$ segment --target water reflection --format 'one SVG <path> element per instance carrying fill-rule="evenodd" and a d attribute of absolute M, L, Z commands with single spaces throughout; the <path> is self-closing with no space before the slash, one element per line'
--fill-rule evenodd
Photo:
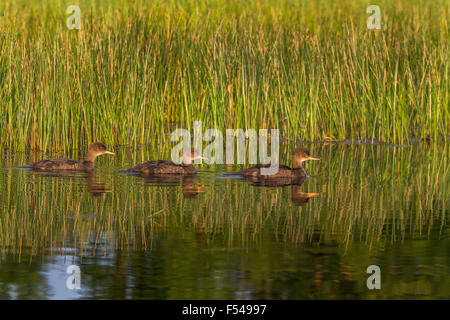
<path fill-rule="evenodd" d="M 319 197 L 319 193 L 307 193 L 303 192 L 301 186 L 296 185 L 292 185 L 291 188 L 291 199 L 294 204 L 298 206 L 303 206 L 312 198 Z"/>
<path fill-rule="evenodd" d="M 318 197 L 320 193 L 310 193 L 302 191 L 302 186 L 307 180 L 306 176 L 292 178 L 286 177 L 279 177 L 271 179 L 259 179 L 253 176 L 242 176 L 242 179 L 247 182 L 250 182 L 252 186 L 259 187 L 265 187 L 278 188 L 282 187 L 291 186 L 291 202 L 297 206 L 304 206 L 312 198 Z"/>
<path fill-rule="evenodd" d="M 183 197 L 188 199 L 197 197 L 198 194 L 205 192 L 204 188 L 195 183 L 196 175 L 164 174 L 153 174 L 149 175 L 140 173 L 142 174 L 132 174 L 131 176 L 137 177 L 143 179 L 146 185 L 150 186 L 161 187 L 178 187 L 181 183 L 181 188 Z"/>
<path fill-rule="evenodd" d="M 364 145 L 310 145 L 311 153 L 321 155 L 321 162 L 308 164 L 308 172 L 315 177 L 296 184 L 286 180 L 273 187 L 262 186 L 234 177 L 222 179 L 224 172 L 236 172 L 240 167 L 199 166 L 200 174 L 171 181 L 144 177 L 117 174 L 117 170 L 149 159 L 169 157 L 170 150 L 142 148 L 132 152 L 118 149 L 116 159 L 98 159 L 94 176 L 53 177 L 41 175 L 13 168 L 30 161 L 28 154 L 0 157 L 0 290 L 2 298 L 46 298 L 73 297 L 65 291 L 65 268 L 68 263 L 80 264 L 83 274 L 82 290 L 76 295 L 82 298 L 215 299 L 251 298 L 262 299 L 305 299 L 444 298 L 450 298 L 448 276 L 450 237 L 448 206 L 449 183 L 448 146 L 419 144 L 406 148 Z M 366 289 L 366 267 L 372 264 L 379 265 L 382 271 L 382 291 L 373 292 Z M 288 154 L 291 146 L 285 145 L 279 154 Z M 31 155 L 39 160 L 42 155 Z"/>
<path fill-rule="evenodd" d="M 74 181 L 78 181 L 83 180 L 86 182 L 87 190 L 91 196 L 97 197 L 107 192 L 111 192 L 105 183 L 101 181 L 97 174 L 93 171 L 83 172 L 49 172 L 41 171 L 25 170 L 30 174 L 42 177 L 63 179 L 68 180 L 64 183 L 74 183 Z"/>
<path fill-rule="evenodd" d="M 243 180 L 249 182 L 254 186 L 271 187 L 281 187 L 285 186 L 296 185 L 300 186 L 304 184 L 307 180 L 306 176 L 294 177 L 295 178 L 287 177 L 278 177 L 270 179 L 259 179 L 258 177 L 252 176 L 242 176 Z"/>

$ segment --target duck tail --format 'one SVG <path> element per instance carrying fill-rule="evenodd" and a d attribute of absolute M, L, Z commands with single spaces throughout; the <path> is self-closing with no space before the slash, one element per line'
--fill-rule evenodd
<path fill-rule="evenodd" d="M 121 169 L 123 170 L 119 170 L 118 173 L 125 174 L 138 174 L 138 172 L 128 169 Z"/>
<path fill-rule="evenodd" d="M 34 167 L 29 165 L 24 165 L 26 166 L 19 166 L 15 168 L 20 169 L 28 169 L 29 170 L 34 169 Z"/>

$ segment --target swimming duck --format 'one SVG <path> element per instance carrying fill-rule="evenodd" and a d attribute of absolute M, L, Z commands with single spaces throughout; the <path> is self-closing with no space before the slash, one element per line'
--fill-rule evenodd
<path fill-rule="evenodd" d="M 115 153 L 108 151 L 104 144 L 99 142 L 96 142 L 89 145 L 86 160 L 82 162 L 70 159 L 59 159 L 43 160 L 33 163 L 27 167 L 34 170 L 47 171 L 89 171 L 94 169 L 94 163 L 96 158 L 101 155 L 105 154 L 109 154 L 114 155 Z"/>
<path fill-rule="evenodd" d="M 130 169 L 126 170 L 126 172 L 132 172 L 139 173 L 147 175 L 155 175 L 176 174 L 180 174 L 185 175 L 194 174 L 197 172 L 195 167 L 192 163 L 193 160 L 198 159 L 205 159 L 205 158 L 197 154 L 196 150 L 192 148 L 188 149 L 183 155 L 182 162 L 181 164 L 177 164 L 172 161 L 168 160 L 151 160 L 136 166 Z"/>
<path fill-rule="evenodd" d="M 311 156 L 309 152 L 306 148 L 296 148 L 293 152 L 293 167 L 285 166 L 280 164 L 277 173 L 269 175 L 261 175 L 261 168 L 269 168 L 271 164 L 262 164 L 249 168 L 243 170 L 237 173 L 247 177 L 253 177 L 257 179 L 268 179 L 270 180 L 290 178 L 291 179 L 296 179 L 306 177 L 306 172 L 302 166 L 302 162 L 308 160 L 320 160 L 319 158 Z"/>
<path fill-rule="evenodd" d="M 247 182 L 251 182 L 253 186 L 258 187 L 266 187 L 277 188 L 282 187 L 291 186 L 291 201 L 297 206 L 304 206 L 308 202 L 310 198 L 318 197 L 320 195 L 317 193 L 306 193 L 302 191 L 302 185 L 307 181 L 306 176 L 296 177 L 295 178 L 289 177 L 283 177 L 272 179 L 259 179 L 253 176 L 244 176 L 243 179 Z"/>

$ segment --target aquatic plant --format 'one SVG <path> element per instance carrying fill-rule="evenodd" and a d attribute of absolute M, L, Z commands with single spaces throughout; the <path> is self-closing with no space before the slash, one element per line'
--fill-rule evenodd
<path fill-rule="evenodd" d="M 366 24 L 368 3 L 352 1 L 237 0 L 127 1 L 76 1 L 82 13 L 80 30 L 68 30 L 66 9 L 73 1 L 4 0 L 0 5 L 0 148 L 15 149 L 65 150 L 82 147 L 93 141 L 132 146 L 164 140 L 173 127 L 191 127 L 194 120 L 202 121 L 207 127 L 228 128 L 279 128 L 284 138 L 306 140 L 377 139 L 384 142 L 407 143 L 410 137 L 437 140 L 449 137 L 448 19 L 450 8 L 448 1 L 377 1 L 381 9 L 382 30 L 368 30 Z"/>

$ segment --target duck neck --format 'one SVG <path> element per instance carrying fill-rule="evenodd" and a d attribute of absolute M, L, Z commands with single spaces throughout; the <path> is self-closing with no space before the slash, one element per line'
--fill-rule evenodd
<path fill-rule="evenodd" d="M 93 162 L 86 160 L 82 163 L 84 167 L 84 170 L 89 170 L 89 171 L 94 169 L 94 162 Z"/>
<path fill-rule="evenodd" d="M 93 165 L 97 156 L 97 153 L 96 153 L 92 151 L 88 151 L 86 158 L 85 163 L 88 162 L 93 164 L 91 165 Z"/>
<path fill-rule="evenodd" d="M 182 164 L 183 166 L 187 166 L 192 165 L 193 161 L 192 161 L 191 157 L 185 156 L 183 156 L 182 160 Z"/>
<path fill-rule="evenodd" d="M 302 160 L 300 159 L 293 159 L 293 164 L 292 168 L 295 169 L 303 169 L 302 164 Z"/>

